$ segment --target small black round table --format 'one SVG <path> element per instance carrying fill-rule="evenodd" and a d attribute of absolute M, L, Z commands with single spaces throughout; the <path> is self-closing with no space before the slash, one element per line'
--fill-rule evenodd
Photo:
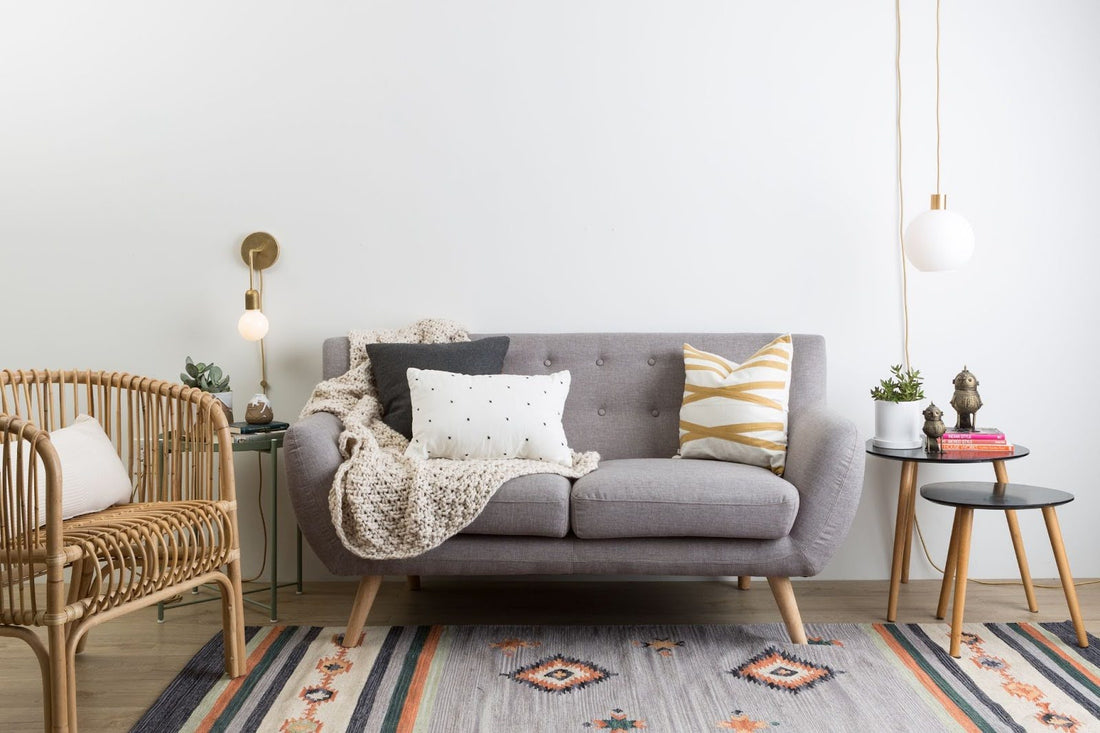
<path fill-rule="evenodd" d="M 968 451 L 930 452 L 921 447 L 910 449 L 894 449 L 877 446 L 872 439 L 866 442 L 866 451 L 869 455 L 902 462 L 898 499 L 887 613 L 886 617 L 889 622 L 896 621 L 900 584 L 908 583 L 911 549 L 913 544 L 918 466 L 924 464 L 951 465 L 981 463 L 993 463 L 996 481 L 1005 483 L 1009 481 L 1005 462 L 1030 455 L 1026 446 L 1016 445 L 1012 453 Z M 1006 515 L 1022 574 L 1028 572 L 1022 542 L 1016 540 L 1020 536 L 1015 511 L 1009 510 Z M 1036 610 L 1033 594 L 1029 592 L 1029 608 Z M 1031 587 L 1029 579 L 1025 586 Z"/>
<path fill-rule="evenodd" d="M 1051 488 L 1003 482 L 944 482 L 924 485 L 920 490 L 921 496 L 935 503 L 956 508 L 945 570 L 936 615 L 940 619 L 944 619 L 952 581 L 954 585 L 954 601 L 952 614 L 950 655 L 959 658 L 974 509 L 1007 511 L 1041 508 L 1079 645 L 1083 648 L 1088 646 L 1088 637 L 1084 626 L 1055 508 L 1074 500 L 1073 494 Z M 1022 540 L 1018 526 L 1010 524 L 1029 607 L 1032 612 L 1038 611 L 1030 576 L 1022 551 Z"/>

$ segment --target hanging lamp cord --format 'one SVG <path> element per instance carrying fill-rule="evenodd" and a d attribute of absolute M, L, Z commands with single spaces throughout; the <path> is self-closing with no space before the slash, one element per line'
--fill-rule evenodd
<path fill-rule="evenodd" d="M 936 0 L 935 30 L 935 64 L 936 74 L 935 97 L 936 132 L 936 193 L 941 194 L 941 65 L 940 60 L 941 38 L 941 26 L 940 22 L 941 12 L 941 0 Z"/>
<path fill-rule="evenodd" d="M 265 343 L 262 337 L 259 341 L 259 346 L 261 366 L 261 380 L 260 382 L 261 392 L 266 395 L 270 386 L 267 380 L 266 355 Z M 263 308 L 263 270 L 261 269 L 258 274 L 259 281 L 260 307 Z"/>
<path fill-rule="evenodd" d="M 903 347 L 906 370 L 911 369 L 910 350 L 910 328 L 908 282 L 908 265 L 904 233 L 904 193 L 902 171 L 903 156 L 902 135 L 902 84 L 901 61 L 902 33 L 900 0 L 895 0 L 896 30 L 896 52 L 895 56 L 896 90 L 897 187 L 898 205 L 898 239 L 901 256 L 902 295 L 903 317 Z"/>
<path fill-rule="evenodd" d="M 903 346 L 906 369 L 911 369 L 910 352 L 910 330 L 907 256 L 904 235 L 904 196 L 902 166 L 902 83 L 901 60 L 902 38 L 901 0 L 895 0 L 896 38 L 895 70 L 896 82 L 897 191 L 898 195 L 898 238 L 901 258 L 903 322 Z M 941 161 L 941 114 L 940 110 L 941 84 L 940 80 L 941 72 L 940 57 L 941 35 L 940 26 L 941 0 L 937 0 L 936 5 L 936 152 L 936 192 L 940 193 Z M 929 551 L 917 516 L 914 513 L 914 524 L 922 550 L 929 564 L 941 575 L 946 571 L 934 561 Z M 1001 581 L 992 581 L 969 579 L 970 582 L 989 586 L 1012 585 L 1023 585 L 1022 581 L 1005 580 Z M 1033 583 L 1034 588 L 1061 589 L 1061 585 Z M 1100 583 L 1100 579 L 1074 582 L 1074 587 Z"/>

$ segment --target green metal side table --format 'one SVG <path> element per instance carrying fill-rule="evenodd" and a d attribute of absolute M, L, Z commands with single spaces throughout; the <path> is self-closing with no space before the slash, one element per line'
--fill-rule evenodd
<path fill-rule="evenodd" d="M 278 453 L 283 444 L 285 431 L 234 436 L 232 447 L 233 453 L 244 452 L 268 453 L 269 457 L 269 468 L 267 482 L 270 493 L 269 501 L 271 516 L 268 548 L 270 568 L 267 585 L 243 591 L 245 603 L 269 612 L 272 623 L 278 620 L 278 589 L 294 585 L 298 594 L 303 593 L 302 576 L 302 536 L 300 528 L 296 526 L 296 581 L 278 583 L 278 510 L 279 496 L 277 475 Z M 158 603 L 158 622 L 163 622 L 165 610 L 220 600 L 220 593 L 211 597 L 168 603 Z M 247 597 L 251 594 L 269 592 L 269 604 Z M 239 486 L 238 488 L 238 512 L 240 511 Z M 198 588 L 191 592 L 197 594 Z"/>

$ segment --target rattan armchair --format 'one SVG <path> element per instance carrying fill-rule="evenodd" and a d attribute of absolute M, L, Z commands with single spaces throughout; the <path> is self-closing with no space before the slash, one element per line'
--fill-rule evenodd
<path fill-rule="evenodd" d="M 42 670 L 45 728 L 54 731 L 76 730 L 75 659 L 92 627 L 205 583 L 215 583 L 221 590 L 226 673 L 235 678 L 245 672 L 243 610 L 231 438 L 226 418 L 213 396 L 178 384 L 120 373 L 0 370 L 0 635 L 22 639 L 32 647 Z M 65 426 L 81 414 L 93 415 L 103 427 L 133 480 L 131 503 L 70 519 L 62 520 L 63 472 L 48 432 Z M 44 627 L 47 639 L 44 644 L 35 627 Z M 35 470 L 34 454 L 40 459 L 44 470 Z M 38 507 L 44 495 L 44 517 Z"/>

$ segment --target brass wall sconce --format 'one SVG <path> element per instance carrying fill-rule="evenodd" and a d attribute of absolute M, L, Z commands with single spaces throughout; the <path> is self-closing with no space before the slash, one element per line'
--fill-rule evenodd
<path fill-rule="evenodd" d="M 265 395 L 269 386 L 266 376 L 266 358 L 263 340 L 269 329 L 269 321 L 262 311 L 263 277 L 263 270 L 271 266 L 278 259 L 279 246 L 274 237 L 265 232 L 255 232 L 245 238 L 241 246 L 241 256 L 249 268 L 249 288 L 245 294 L 245 310 L 238 322 L 238 331 L 243 338 L 250 341 L 259 341 L 260 347 L 262 378 L 260 384 L 262 391 Z M 255 287 L 258 279 L 258 289 Z"/>

